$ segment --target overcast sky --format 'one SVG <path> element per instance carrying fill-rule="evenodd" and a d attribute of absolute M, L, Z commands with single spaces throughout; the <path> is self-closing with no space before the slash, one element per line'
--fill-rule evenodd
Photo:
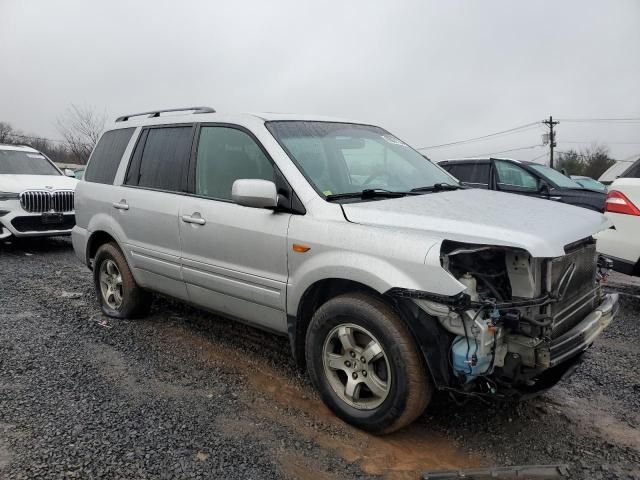
<path fill-rule="evenodd" d="M 406 1 L 185 1 L 53 1 L 0 0 L 0 121 L 8 121 L 16 128 L 50 138 L 60 138 L 54 122 L 72 102 L 105 111 L 110 119 L 122 114 L 162 107 L 208 105 L 225 112 L 267 111 L 311 113 L 343 117 L 379 124 L 417 148 L 476 137 L 538 121 L 552 114 L 559 119 L 640 118 L 640 1 Z M 588 146 L 593 142 L 607 143 L 614 157 L 621 159 L 640 154 L 640 124 L 583 123 L 564 121 L 557 127 L 558 151 Z M 489 154 L 513 148 L 533 147 L 501 155 L 544 162 L 546 147 L 539 146 L 544 128 L 536 125 L 519 133 L 451 147 L 424 150 L 433 159 Z"/>

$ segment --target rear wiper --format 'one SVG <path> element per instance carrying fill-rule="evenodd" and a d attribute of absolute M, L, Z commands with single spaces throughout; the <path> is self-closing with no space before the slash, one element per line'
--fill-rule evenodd
<path fill-rule="evenodd" d="M 411 189 L 411 192 L 432 192 L 447 191 L 461 189 L 466 188 L 460 185 L 456 185 L 445 183 L 438 183 L 431 186 L 419 187 Z"/>
<path fill-rule="evenodd" d="M 359 192 L 351 192 L 335 194 L 331 194 L 326 196 L 326 200 L 330 201 L 342 199 L 357 198 L 362 199 L 385 198 L 394 198 L 406 196 L 409 193 L 405 192 L 400 192 L 392 191 L 381 189 L 365 189 Z"/>

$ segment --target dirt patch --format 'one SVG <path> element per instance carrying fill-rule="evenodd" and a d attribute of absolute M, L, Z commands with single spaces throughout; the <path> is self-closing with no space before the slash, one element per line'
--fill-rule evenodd
<path fill-rule="evenodd" d="M 560 386 L 553 393 L 551 400 L 559 412 L 586 434 L 592 434 L 592 430 L 597 430 L 599 435 L 612 442 L 628 446 L 640 453 L 640 430 L 630 425 L 632 421 L 636 426 L 640 421 L 640 415 L 636 412 L 628 412 L 628 423 L 621 421 L 609 413 L 611 399 L 598 395 L 588 399 L 572 397 L 566 394 Z"/>
<path fill-rule="evenodd" d="M 390 435 L 380 437 L 368 434 L 346 424 L 333 415 L 309 387 L 293 381 L 253 356 L 202 337 L 181 327 L 169 327 L 163 340 L 176 343 L 195 352 L 200 360 L 232 370 L 244 377 L 251 389 L 250 394 L 240 400 L 257 414 L 286 427 L 352 463 L 357 463 L 363 472 L 391 479 L 415 478 L 425 470 L 432 469 L 460 468 L 481 465 L 480 460 L 465 453 L 449 440 L 442 436 L 418 426 L 412 426 Z M 309 464 L 301 461 L 293 451 L 279 457 L 283 473 L 296 478 L 323 478 L 317 469 L 311 471 L 314 477 L 304 477 L 303 472 Z M 256 428 L 247 423 L 225 422 L 223 427 L 230 434 L 240 435 Z"/>
<path fill-rule="evenodd" d="M 100 372 L 115 385 L 129 393 L 133 398 L 151 395 L 158 395 L 166 397 L 177 397 L 184 396 L 186 393 L 204 396 L 211 396 L 211 390 L 206 391 L 193 388 L 192 386 L 186 387 L 182 385 L 165 382 L 153 377 L 140 376 L 133 371 L 131 364 L 123 357 L 122 353 L 110 346 L 102 344 L 92 346 L 92 353 L 91 357 Z"/>

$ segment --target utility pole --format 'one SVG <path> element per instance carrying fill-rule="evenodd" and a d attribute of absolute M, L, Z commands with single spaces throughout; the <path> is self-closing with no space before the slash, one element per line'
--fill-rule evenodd
<path fill-rule="evenodd" d="M 551 115 L 548 120 L 541 122 L 549 127 L 549 137 L 550 159 L 550 168 L 554 168 L 554 147 L 556 146 L 554 126 L 560 123 L 558 121 L 554 121 Z"/>

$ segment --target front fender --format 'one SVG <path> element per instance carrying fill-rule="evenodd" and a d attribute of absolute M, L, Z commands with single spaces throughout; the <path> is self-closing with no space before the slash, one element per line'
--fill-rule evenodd
<path fill-rule="evenodd" d="M 307 290 L 318 281 L 329 279 L 342 279 L 357 282 L 375 290 L 381 294 L 393 288 L 400 288 L 425 291 L 443 295 L 453 295 L 462 291 L 462 285 L 439 265 L 412 262 L 404 259 L 386 258 L 352 251 L 328 250 L 314 253 L 300 262 L 290 274 L 287 290 L 287 311 L 289 315 L 296 315 L 300 301 Z"/>

